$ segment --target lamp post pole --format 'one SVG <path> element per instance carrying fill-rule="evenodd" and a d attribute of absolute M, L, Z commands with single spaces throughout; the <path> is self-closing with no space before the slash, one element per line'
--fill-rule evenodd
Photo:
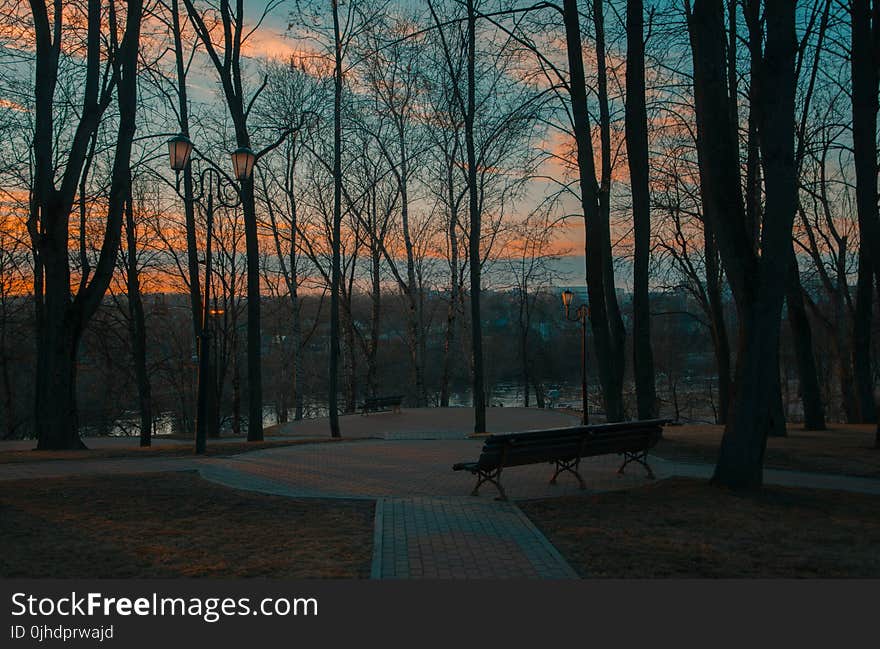
<path fill-rule="evenodd" d="M 203 158 L 207 165 L 198 176 L 198 195 L 184 198 L 197 203 L 206 198 L 205 288 L 198 337 L 199 367 L 197 385 L 197 404 L 195 442 L 195 454 L 205 454 L 209 419 L 217 420 L 216 408 L 209 407 L 217 400 L 209 398 L 209 391 L 214 390 L 211 372 L 211 347 L 212 333 L 210 328 L 212 275 L 212 250 L 215 198 L 225 208 L 236 208 L 241 202 L 240 188 L 207 159 Z M 194 147 L 188 137 L 182 134 L 171 138 L 168 142 L 171 168 L 178 173 L 190 164 L 190 158 Z M 237 181 L 244 181 L 251 177 L 256 156 L 249 148 L 238 148 L 232 155 L 233 169 Z M 217 421 L 211 421 L 212 431 L 216 428 Z"/>
<path fill-rule="evenodd" d="M 210 376 L 210 363 L 211 333 L 208 325 L 211 295 L 212 263 L 211 244 L 213 236 L 213 221 L 214 217 L 213 192 L 209 189 L 207 198 L 206 219 L 205 272 L 205 287 L 202 318 L 200 323 L 199 342 L 199 366 L 197 395 L 197 408 L 195 446 L 195 454 L 205 454 L 208 418 L 208 391 L 211 385 Z M 200 178 L 200 186 L 204 185 L 204 173 Z"/>
<path fill-rule="evenodd" d="M 565 290 L 562 295 L 564 311 L 564 317 L 567 321 L 580 323 L 582 328 L 581 345 L 581 381 L 582 403 L 582 424 L 586 426 L 589 422 L 588 407 L 587 362 L 587 323 L 589 316 L 589 307 L 586 305 L 579 305 L 572 311 L 571 304 L 574 294 L 569 290 Z"/>

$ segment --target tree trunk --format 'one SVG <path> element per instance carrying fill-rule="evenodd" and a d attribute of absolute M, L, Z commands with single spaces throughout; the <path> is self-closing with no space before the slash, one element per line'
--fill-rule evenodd
<path fill-rule="evenodd" d="M 114 152 L 107 202 L 107 213 L 98 259 L 93 268 L 84 268 L 76 293 L 72 296 L 69 251 L 69 221 L 77 193 L 77 186 L 89 157 L 88 143 L 101 127 L 102 116 L 109 104 L 99 102 L 99 81 L 102 67 L 101 34 L 101 3 L 90 0 L 87 9 L 87 20 L 83 108 L 64 161 L 60 188 L 54 187 L 59 161 L 53 153 L 56 134 L 53 122 L 61 43 L 54 41 L 45 4 L 32 2 L 35 42 L 35 105 L 32 159 L 34 172 L 28 223 L 35 255 L 35 274 L 34 281 L 37 325 L 37 364 L 35 402 L 35 429 L 40 449 L 70 450 L 85 447 L 79 437 L 76 404 L 76 367 L 78 348 L 82 330 L 100 306 L 117 264 L 125 203 L 130 193 L 130 159 L 137 106 L 137 57 L 143 8 L 139 0 L 128 2 L 124 36 L 113 56 L 120 72 L 116 90 L 118 112 Z M 55 17 L 59 29 L 64 17 L 60 14 Z"/>
<path fill-rule="evenodd" d="M 564 0 L 563 9 L 570 77 L 569 83 L 577 153 L 582 208 L 585 221 L 585 237 L 586 279 L 590 309 L 590 322 L 593 332 L 599 378 L 602 388 L 608 419 L 612 421 L 622 418 L 621 367 L 617 360 L 616 346 L 612 332 L 606 292 L 605 267 L 606 251 L 602 213 L 594 159 L 586 91 L 578 9 L 576 0 Z"/>
<path fill-rule="evenodd" d="M 16 409 L 15 386 L 10 374 L 10 360 L 7 354 L 8 345 L 7 338 L 9 330 L 9 315 L 6 309 L 6 295 L 0 295 L 3 311 L 0 329 L 0 363 L 2 363 L 2 370 L 0 370 L 0 381 L 2 379 L 4 428 L 0 439 L 12 439 L 16 432 L 17 425 L 16 420 Z"/>
<path fill-rule="evenodd" d="M 196 236 L 194 190 L 191 165 L 187 164 L 183 170 L 184 209 L 187 249 L 187 265 L 193 332 L 193 347 L 198 350 L 197 340 L 201 325 L 202 309 L 198 254 Z M 189 136 L 189 104 L 186 80 L 186 63 L 184 59 L 178 0 L 172 0 L 172 33 L 174 40 L 175 59 L 176 65 L 179 125 L 182 135 Z"/>
<path fill-rule="evenodd" d="M 601 238 L 602 277 L 609 334 L 611 361 L 609 365 L 611 371 L 609 389 L 605 395 L 607 421 L 620 421 L 624 420 L 623 382 L 624 378 L 626 333 L 617 297 L 614 276 L 614 265 L 610 231 L 611 161 L 611 122 L 607 84 L 606 50 L 603 5 L 602 0 L 593 0 L 593 20 L 595 29 L 597 70 L 597 94 L 600 118 L 599 124 L 601 148 L 600 152 L 602 165 L 598 201 L 599 217 L 597 221 L 598 227 L 593 235 Z"/>
<path fill-rule="evenodd" d="M 371 247 L 371 315 L 370 338 L 367 354 L 367 383 L 368 397 L 378 397 L 378 350 L 380 334 L 381 318 L 381 252 L 376 242 L 372 240 Z"/>
<path fill-rule="evenodd" d="M 860 422 L 877 422 L 876 404 L 874 400 L 870 350 L 871 324 L 873 306 L 872 273 L 880 275 L 878 255 L 880 248 L 880 206 L 878 200 L 877 116 L 880 105 L 880 71 L 877 66 L 880 59 L 880 0 L 852 0 L 850 5 L 852 21 L 851 48 L 853 152 L 856 177 L 856 199 L 860 238 L 857 288 L 853 330 L 853 362 Z"/>
<path fill-rule="evenodd" d="M 452 362 L 453 342 L 455 338 L 455 313 L 456 305 L 450 296 L 450 301 L 446 311 L 446 330 L 443 341 L 443 368 L 440 374 L 440 408 L 449 408 L 449 384 L 450 374 L 452 370 Z"/>
<path fill-rule="evenodd" d="M 633 209 L 634 244 L 633 344 L 633 363 L 637 400 L 638 419 L 651 419 L 657 415 L 656 392 L 650 331 L 650 310 L 648 284 L 651 224 L 650 219 L 649 165 L 646 103 L 645 98 L 645 69 L 643 23 L 643 0 L 627 0 L 627 35 L 625 125 L 627 153 L 630 174 Z"/>
<path fill-rule="evenodd" d="M 730 345 L 721 292 L 721 275 L 714 232 L 711 226 L 712 220 L 704 215 L 704 249 L 706 269 L 706 289 L 709 309 L 711 330 L 718 380 L 719 405 L 716 419 L 716 423 L 723 424 L 727 422 L 732 390 L 731 379 Z"/>
<path fill-rule="evenodd" d="M 238 359 L 239 355 L 237 337 L 232 348 L 233 359 L 232 386 L 232 425 L 231 425 L 233 436 L 237 437 L 241 435 L 241 377 L 240 364 Z"/>
<path fill-rule="evenodd" d="M 826 430 L 824 410 L 812 342 L 811 330 L 805 307 L 797 264 L 793 249 L 790 249 L 791 263 L 787 278 L 786 298 L 788 317 L 797 363 L 801 397 L 804 413 L 804 430 Z"/>
<path fill-rule="evenodd" d="M 137 263 L 137 241 L 133 211 L 133 200 L 129 197 L 126 208 L 126 221 L 127 263 L 126 270 L 129 316 L 129 324 L 133 359 L 138 392 L 140 415 L 140 447 L 151 447 L 152 431 L 152 410 L 151 389 L 146 358 L 146 334 L 144 314 Z"/>
<path fill-rule="evenodd" d="M 334 127 L 333 180 L 334 187 L 332 237 L 331 299 L 330 312 L 329 389 L 328 402 L 331 437 L 336 438 L 341 437 L 338 415 L 338 394 L 340 311 L 339 299 L 341 276 L 341 196 L 342 182 L 341 159 L 341 106 L 342 84 L 342 49 L 337 0 L 331 0 L 334 29 L 335 68 L 334 73 Z"/>
<path fill-rule="evenodd" d="M 778 339 L 774 362 L 770 369 L 774 375 L 773 390 L 770 402 L 769 422 L 767 435 L 770 437 L 784 437 L 787 435 L 786 426 L 786 416 L 783 398 L 782 379 L 780 364 L 781 356 Z"/>
<path fill-rule="evenodd" d="M 530 406 L 530 390 L 531 380 L 528 341 L 528 324 L 525 320 L 524 310 L 526 306 L 522 303 L 528 299 L 527 292 L 521 287 L 520 294 L 519 333 L 519 341 L 521 361 L 521 377 L 523 393 L 523 406 L 527 408 Z"/>
<path fill-rule="evenodd" d="M 352 312 L 351 299 L 349 296 L 349 304 L 346 317 L 345 340 L 345 365 L 346 385 L 344 411 L 347 415 L 355 412 L 356 407 L 357 389 L 357 359 L 355 342 L 355 332 Z"/>
<path fill-rule="evenodd" d="M 687 19 L 693 51 L 695 112 L 697 124 L 699 168 L 706 213 L 711 219 L 737 306 L 739 319 L 735 390 L 713 480 L 728 487 L 759 487 L 762 483 L 764 449 L 771 424 L 771 406 L 777 376 L 769 362 L 777 358 L 781 312 L 789 259 L 786 250 L 791 244 L 791 232 L 797 201 L 797 178 L 794 161 L 795 37 L 795 2 L 788 0 L 765 4 L 766 46 L 752 83 L 760 86 L 758 106 L 753 106 L 761 133 L 760 144 L 765 175 L 766 215 L 762 230 L 762 255 L 756 256 L 750 224 L 743 205 L 740 180 L 738 145 L 730 118 L 730 100 L 727 89 L 723 6 L 721 0 L 697 0 Z"/>
<path fill-rule="evenodd" d="M 452 369 L 452 351 L 455 341 L 455 330 L 458 325 L 456 320 L 459 298 L 459 278 L 458 217 L 456 204 L 454 173 L 455 169 L 449 157 L 446 168 L 446 188 L 450 211 L 447 232 L 450 249 L 449 257 L 450 273 L 450 293 L 447 311 L 440 393 L 440 407 L 449 407 L 449 392 L 450 376 Z"/>
<path fill-rule="evenodd" d="M 259 244 L 253 178 L 241 181 L 240 189 L 244 220 L 247 260 L 247 362 L 248 394 L 248 424 L 247 441 L 263 441 L 262 361 L 261 305 Z M 239 146 L 249 146 L 246 141 L 239 139 Z"/>
<path fill-rule="evenodd" d="M 37 382 L 35 396 L 35 428 L 38 438 L 37 449 L 42 450 L 74 450 L 86 448 L 79 435 L 75 392 L 77 352 L 80 338 L 79 325 L 70 315 L 66 308 L 68 300 L 66 286 L 57 281 L 49 280 L 51 264 L 46 264 L 46 287 L 42 318 L 38 325 Z"/>
<path fill-rule="evenodd" d="M 484 381 L 484 367 L 482 343 L 481 298 L 481 219 L 474 131 L 476 108 L 476 87 L 475 70 L 476 42 L 476 18 L 474 0 L 467 0 L 467 107 L 465 113 L 465 137 L 466 143 L 470 225 L 469 252 L 471 321 L 472 373 L 472 395 L 475 418 L 474 423 L 474 433 L 486 433 L 486 403 Z"/>
<path fill-rule="evenodd" d="M 832 306 L 834 317 L 834 326 L 831 332 L 832 348 L 837 367 L 837 376 L 840 387 L 841 406 L 847 423 L 858 423 L 858 404 L 853 373 L 852 352 L 852 328 L 849 324 L 842 289 L 839 285 L 832 296 Z"/>
<path fill-rule="evenodd" d="M 301 304 L 298 292 L 298 285 L 294 270 L 292 267 L 293 283 L 291 292 L 292 312 L 292 333 L 293 361 L 294 365 L 292 378 L 294 417 L 295 422 L 303 419 L 303 362 L 301 308 Z M 291 252 L 291 257 L 296 253 Z"/>
<path fill-rule="evenodd" d="M 861 237 L 859 245 L 859 262 L 857 280 L 855 306 L 853 312 L 853 329 L 851 355 L 853 371 L 856 412 L 856 423 L 876 423 L 876 409 L 874 401 L 874 384 L 871 363 L 871 332 L 873 305 L 872 253 L 865 237 Z"/>

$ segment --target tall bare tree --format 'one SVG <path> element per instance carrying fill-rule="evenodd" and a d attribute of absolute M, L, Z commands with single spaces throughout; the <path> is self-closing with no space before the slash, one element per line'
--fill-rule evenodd
<path fill-rule="evenodd" d="M 30 5 L 36 64 L 34 91 L 33 175 L 28 225 L 35 258 L 34 292 L 36 308 L 38 352 L 35 409 L 35 425 L 40 449 L 74 449 L 83 447 L 78 430 L 75 386 L 77 353 L 83 329 L 98 308 L 109 285 L 116 263 L 125 203 L 129 194 L 130 177 L 129 168 L 137 105 L 137 58 L 143 9 L 140 0 L 129 0 L 123 13 L 114 1 L 88 0 L 83 31 L 70 24 L 76 19 L 61 0 L 47 4 L 41 0 L 30 0 Z M 72 282 L 70 259 L 71 216 L 81 188 L 81 182 L 94 151 L 92 144 L 102 127 L 114 98 L 118 110 L 112 168 L 99 254 L 93 269 L 87 259 L 77 281 Z M 78 115 L 70 142 L 66 146 L 55 122 L 64 98 L 56 94 L 69 49 L 76 49 L 81 33 L 84 37 L 84 76 Z"/>
<path fill-rule="evenodd" d="M 873 278 L 877 277 L 877 286 L 880 291 L 880 213 L 878 198 L 878 161 L 877 138 L 878 96 L 880 89 L 880 0 L 850 0 L 851 28 L 852 122 L 853 151 L 856 179 L 856 203 L 859 227 L 859 252 L 853 339 L 853 362 L 860 421 L 876 422 L 877 418 L 871 362 L 870 345 L 873 308 Z"/>
<path fill-rule="evenodd" d="M 642 0 L 627 0 L 626 26 L 627 38 L 626 93 L 626 140 L 632 198 L 634 241 L 633 347 L 633 361 L 637 398 L 637 411 L 639 419 L 648 419 L 657 415 L 656 394 L 650 332 L 650 311 L 648 283 L 651 230 L 647 115 L 645 95 L 645 63 L 644 8 Z"/>
<path fill-rule="evenodd" d="M 775 373 L 767 360 L 777 358 L 781 314 L 793 221 L 797 203 L 797 177 L 794 159 L 795 60 L 797 49 L 794 0 L 768 2 L 764 7 L 764 49 L 753 66 L 751 82 L 758 92 L 752 107 L 759 125 L 761 162 L 764 171 L 765 205 L 760 241 L 760 251 L 756 250 L 740 186 L 739 156 L 735 128 L 732 124 L 725 49 L 724 6 L 721 0 L 701 0 L 685 3 L 693 55 L 695 105 L 702 192 L 707 218 L 712 218 L 720 251 L 737 306 L 739 330 L 734 395 L 714 477 L 717 482 L 734 487 L 753 487 L 762 484 L 764 451 L 772 420 Z"/>
<path fill-rule="evenodd" d="M 265 81 L 253 93 L 247 94 L 242 71 L 242 46 L 279 2 L 269 2 L 253 27 L 245 23 L 244 0 L 237 0 L 234 4 L 226 0 L 201 8 L 196 6 L 195 0 L 183 0 L 196 32 L 218 76 L 234 130 L 236 146 L 252 148 L 248 119 L 255 101 L 265 87 Z M 241 181 L 239 190 L 244 218 L 248 272 L 247 276 L 248 406 L 248 441 L 259 441 L 263 440 L 262 353 L 260 263 L 254 181 L 252 176 Z M 257 153 L 258 158 L 279 145 L 286 136 L 286 131 L 280 139 Z M 216 26 L 222 34 L 218 39 Z"/>

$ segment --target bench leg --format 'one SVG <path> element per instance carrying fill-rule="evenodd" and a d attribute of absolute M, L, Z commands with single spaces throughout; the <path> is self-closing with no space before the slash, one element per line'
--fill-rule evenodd
<path fill-rule="evenodd" d="M 624 461 L 616 473 L 620 474 L 624 474 L 626 465 L 631 462 L 635 462 L 642 465 L 646 471 L 647 475 L 649 479 L 655 479 L 655 476 L 647 461 L 647 451 L 638 452 L 639 453 L 624 452 Z"/>
<path fill-rule="evenodd" d="M 552 485 L 557 484 L 557 478 L 561 473 L 566 472 L 572 473 L 577 479 L 581 489 L 586 489 L 586 485 L 578 471 L 579 467 L 580 457 L 570 460 L 555 460 L 555 471 L 549 482 Z"/>
<path fill-rule="evenodd" d="M 504 489 L 500 482 L 500 478 L 502 470 L 500 468 L 492 471 L 476 471 L 477 482 L 471 494 L 473 496 L 478 496 L 480 487 L 487 482 L 493 483 L 498 490 L 500 495 L 497 499 L 506 501 L 507 499 Z"/>

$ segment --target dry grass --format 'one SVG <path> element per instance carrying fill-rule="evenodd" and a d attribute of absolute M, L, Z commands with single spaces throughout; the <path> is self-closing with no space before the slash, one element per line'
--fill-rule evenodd
<path fill-rule="evenodd" d="M 143 448 L 139 447 L 137 438 L 131 438 L 132 447 L 104 448 L 70 451 L 6 450 L 0 450 L 0 464 L 13 463 L 64 460 L 170 457 L 182 457 L 195 455 L 193 441 L 177 444 L 164 443 L 159 445 Z M 259 442 L 207 440 L 206 456 L 230 456 L 252 451 L 278 447 L 320 443 L 333 443 L 341 440 L 329 438 L 304 438 L 300 439 L 272 440 Z"/>
<path fill-rule="evenodd" d="M 234 490 L 202 480 L 195 473 L 140 474 L 3 482 L 0 498 L 0 577 L 40 578 L 257 577 L 290 578 L 368 578 L 372 549 L 373 503 L 369 501 L 294 499 Z"/>
<path fill-rule="evenodd" d="M 593 577 L 632 578 L 665 577 L 880 577 L 880 496 L 819 490 L 770 487 L 756 493 L 735 493 L 702 481 L 675 478 L 632 490 L 520 503 L 522 508 L 581 575 Z"/>
<path fill-rule="evenodd" d="M 805 431 L 796 425 L 788 426 L 788 436 L 768 439 L 764 467 L 880 478 L 880 450 L 874 447 L 876 426 L 871 425 L 832 424 L 827 431 Z M 683 461 L 716 463 L 723 427 L 711 425 L 666 426 L 663 433 L 664 438 L 652 452 L 660 457 Z"/>

